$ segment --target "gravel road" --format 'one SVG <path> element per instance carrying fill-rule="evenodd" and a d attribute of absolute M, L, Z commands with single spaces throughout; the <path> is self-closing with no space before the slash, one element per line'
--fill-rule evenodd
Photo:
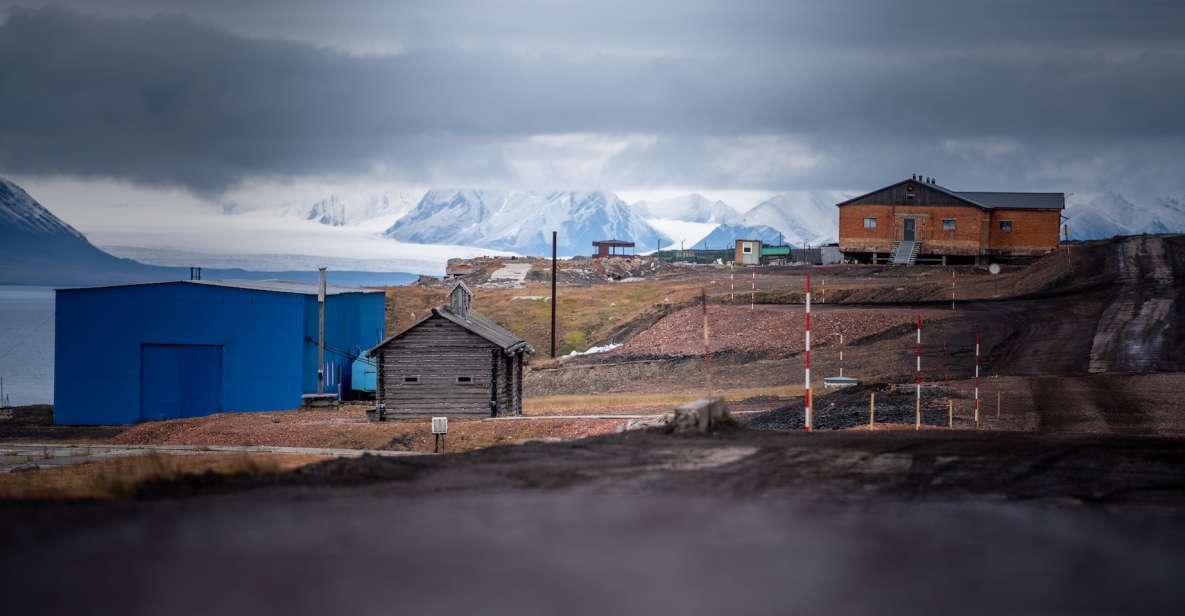
<path fill-rule="evenodd" d="M 630 433 L 580 442 L 506 447 L 450 456 L 343 460 L 314 465 L 265 487 L 211 478 L 155 487 L 141 500 L 117 503 L 29 504 L 0 506 L 0 567 L 10 613 L 109 612 L 128 614 L 368 613 L 595 614 L 841 613 L 846 614 L 1175 613 L 1185 596 L 1178 574 L 1185 565 L 1185 492 L 1179 471 L 1185 461 L 1185 440 L 966 433 L 786 433 L 740 430 L 714 437 L 677 437 L 654 433 Z"/>

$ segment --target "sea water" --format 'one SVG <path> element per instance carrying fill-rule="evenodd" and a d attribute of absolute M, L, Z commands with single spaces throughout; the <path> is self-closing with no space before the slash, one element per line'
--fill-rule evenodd
<path fill-rule="evenodd" d="M 53 403 L 54 292 L 52 287 L 0 285 L 0 376 L 3 380 L 4 394 L 13 405 Z"/>

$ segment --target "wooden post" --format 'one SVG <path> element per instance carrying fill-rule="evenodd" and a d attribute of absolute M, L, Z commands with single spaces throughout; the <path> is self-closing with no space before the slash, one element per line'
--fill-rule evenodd
<path fill-rule="evenodd" d="M 948 427 L 953 429 L 953 400 L 948 399 Z"/>
<path fill-rule="evenodd" d="M 997 418 L 1000 418 L 1002 402 L 1002 394 L 999 390 L 997 393 Z"/>
<path fill-rule="evenodd" d="M 708 302 L 706 294 L 706 289 L 701 288 L 701 297 L 703 324 L 703 365 L 705 380 L 709 394 L 713 391 L 712 375 L 710 365 L 710 337 L 708 313 Z"/>
<path fill-rule="evenodd" d="M 557 231 L 553 231 L 552 236 L 552 254 L 551 299 L 550 356 L 554 359 L 556 355 L 557 331 L 556 333 L 557 313 Z"/>
<path fill-rule="evenodd" d="M 870 392 L 869 415 L 869 425 L 870 429 L 874 429 L 875 425 L 875 392 Z"/>

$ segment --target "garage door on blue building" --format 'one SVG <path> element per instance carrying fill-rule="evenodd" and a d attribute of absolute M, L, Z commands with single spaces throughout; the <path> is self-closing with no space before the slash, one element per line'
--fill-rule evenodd
<path fill-rule="evenodd" d="M 202 416 L 220 412 L 222 401 L 222 346 L 207 345 L 143 344 L 141 350 L 141 404 L 140 417 L 142 421 Z"/>

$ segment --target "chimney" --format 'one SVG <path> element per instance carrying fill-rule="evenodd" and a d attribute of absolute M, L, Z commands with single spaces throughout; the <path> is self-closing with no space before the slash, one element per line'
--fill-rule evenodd
<path fill-rule="evenodd" d="M 463 282 L 458 282 L 451 291 L 449 297 L 449 308 L 455 315 L 466 318 L 470 310 L 472 293 Z"/>

